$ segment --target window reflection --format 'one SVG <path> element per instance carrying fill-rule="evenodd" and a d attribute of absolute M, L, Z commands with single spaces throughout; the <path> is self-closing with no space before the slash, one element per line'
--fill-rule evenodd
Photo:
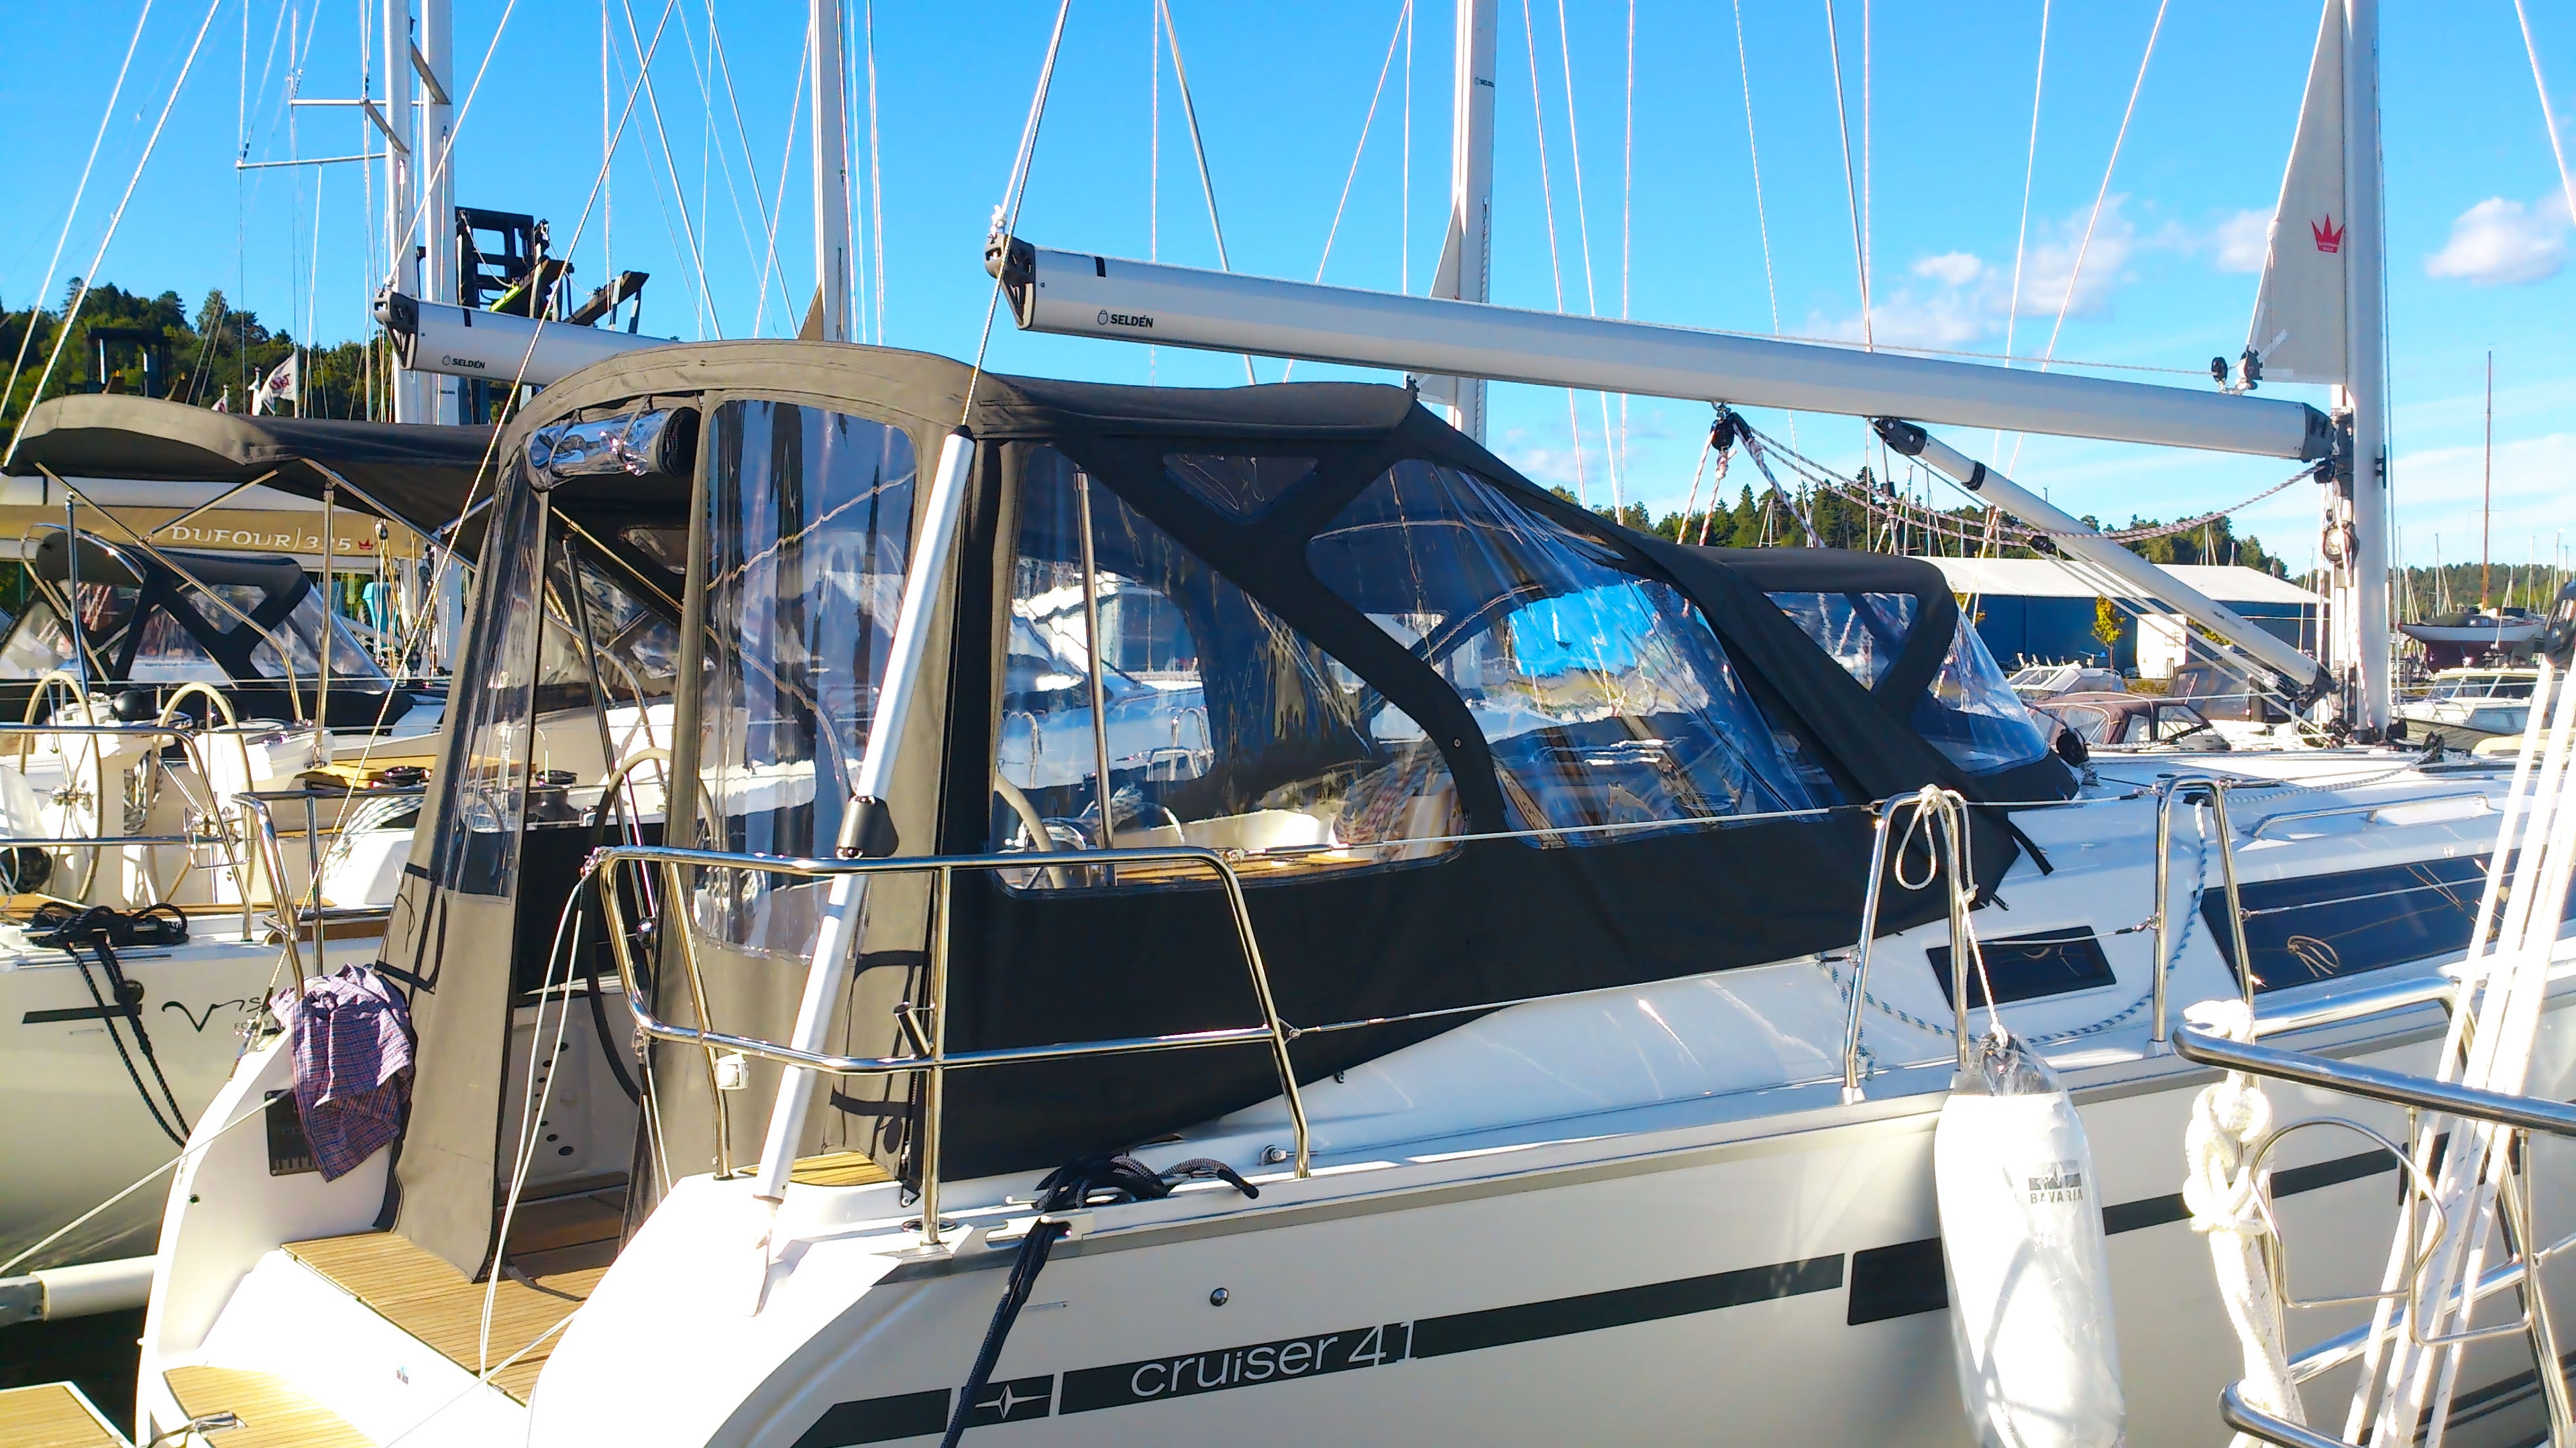
<path fill-rule="evenodd" d="M 1985 773 L 2034 762 L 2050 754 L 2046 733 L 1991 656 L 1970 619 L 1963 612 L 1939 671 L 1913 711 L 1912 727 L 1957 765 L 1970 774 Z"/>
<path fill-rule="evenodd" d="M 1438 670 L 1462 696 L 1489 744 L 1514 829 L 1681 821 L 1805 808 L 1830 795 L 1820 773 L 1801 769 L 1746 694 L 1716 635 L 1676 589 L 1639 571 L 1613 548 L 1559 525 L 1472 473 L 1411 460 L 1389 469 L 1309 543 L 1307 559 L 1317 578 Z M 1596 843 L 1617 835 L 1548 836 L 1545 843 Z"/>
<path fill-rule="evenodd" d="M 1036 448 L 1025 463 L 1020 494 L 1004 689 L 997 741 L 993 842 L 1003 851 L 1191 844 L 1245 852 L 1244 872 L 1255 875 L 1383 863 L 1435 853 L 1446 847 L 1389 845 L 1458 834 L 1458 807 L 1445 760 L 1417 726 L 1316 645 L 1050 448 Z M 1190 867 L 1128 866 L 1118 872 L 1119 885 L 1207 878 Z M 1082 512 L 1087 494 L 1095 583 L 1087 601 L 1082 564 Z M 1042 886 L 1104 882 L 1068 871 L 1031 871 L 1023 882 Z M 1100 757 L 1107 755 L 1110 830 L 1103 830 Z M 1097 710 L 1089 604 L 1098 609 Z"/>
<path fill-rule="evenodd" d="M 716 409 L 704 488 L 706 667 L 699 689 L 698 843 L 714 850 L 798 856 L 831 854 L 869 725 L 906 572 L 917 469 L 910 438 L 899 429 L 863 418 L 783 402 L 736 401 Z M 709 871 L 711 883 L 699 898 L 703 927 L 739 945 L 793 954 L 811 940 L 811 888 L 777 885 L 784 877 Z"/>

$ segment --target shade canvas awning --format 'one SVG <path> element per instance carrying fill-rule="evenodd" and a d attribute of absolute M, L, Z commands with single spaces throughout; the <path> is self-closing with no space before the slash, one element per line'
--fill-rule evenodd
<path fill-rule="evenodd" d="M 426 535 L 453 521 L 476 495 L 492 443 L 492 428 L 259 416 L 219 412 L 143 397 L 100 394 L 52 398 L 33 409 L 8 464 L 9 473 L 235 484 L 254 482 L 296 496 L 319 499 L 335 477 L 351 485 L 336 498 L 339 505 L 371 511 L 370 499 L 391 519 Z"/>

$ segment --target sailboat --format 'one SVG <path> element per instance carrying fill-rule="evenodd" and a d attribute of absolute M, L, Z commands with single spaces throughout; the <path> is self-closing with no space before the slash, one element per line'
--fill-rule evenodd
<path fill-rule="evenodd" d="M 2050 749 L 1928 564 L 1816 549 L 1752 558 L 1637 535 L 1540 489 L 1404 387 L 1317 383 L 1187 391 L 1062 382 L 825 338 L 640 349 L 565 373 L 512 422 L 437 780 L 377 969 L 404 990 L 418 1045 L 402 1138 L 329 1179 L 275 1152 L 295 1061 L 282 1037 L 252 1050 L 200 1125 L 164 1218 L 138 1391 L 144 1433 L 262 1411 L 361 1441 L 834 1445 L 994 1436 L 1032 1442 L 1493 1440 L 1962 1442 L 1931 1133 L 1982 1015 L 2048 1055 L 2075 1091 L 2099 1172 L 2045 1179 L 2104 1214 L 2130 1442 L 2198 1440 L 2238 1360 L 2177 1184 L 2183 1118 L 2207 1075 L 2170 1050 L 2179 1002 L 2241 996 L 2279 1039 L 2398 1067 L 2426 1052 L 2507 781 L 2372 749 L 2078 765 Z M 1468 300 L 1346 299 L 996 240 L 990 254 L 1023 324 L 1077 329 L 1107 285 L 1135 288 L 1164 342 L 1334 354 L 1445 375 L 1605 368 L 1613 337 L 1672 377 L 1732 344 L 1656 327 L 1592 334 Z M 2015 501 L 2023 491 L 1907 422 L 2051 407 L 2059 423 L 2326 457 L 2331 421 L 2296 404 L 2004 375 L 1765 348 L 1744 350 L 1889 421 L 1890 440 Z M 548 601 L 594 575 L 672 610 L 668 788 L 626 801 L 636 751 L 607 749 L 560 789 L 534 775 L 531 725 L 559 677 L 615 701 L 614 669 L 578 649 L 547 672 Z M 2280 1146 L 2271 1199 L 2323 1281 L 2376 1272 L 2395 1164 L 2308 1136 Z M 2460 1397 L 2501 1442 L 2535 1401 L 2530 1379 L 2472 1353 Z M 1491 57 L 1491 5 L 1465 0 L 1461 98 Z M 1407 322 L 1497 328 L 1514 347 L 1398 338 Z M 2576 1091 L 2564 1050 L 2544 1049 L 2535 1091 Z M 1185 305 L 1235 287 L 1230 333 Z"/>

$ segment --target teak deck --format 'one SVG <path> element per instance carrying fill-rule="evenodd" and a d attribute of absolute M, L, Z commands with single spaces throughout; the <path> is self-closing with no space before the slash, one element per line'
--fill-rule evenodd
<path fill-rule="evenodd" d="M 368 1233 L 287 1244 L 288 1254 L 415 1338 L 473 1374 L 506 1361 L 491 1377 L 492 1384 L 524 1404 L 556 1342 L 558 1325 L 581 1304 L 605 1273 L 622 1225 L 622 1187 L 523 1204 L 514 1214 L 506 1265 L 497 1284 L 474 1283 L 452 1265 L 394 1233 Z M 487 1285 L 493 1300 L 487 1358 L 482 1340 L 482 1317 Z"/>
<path fill-rule="evenodd" d="M 127 1448 L 126 1441 L 107 1424 L 82 1394 L 68 1382 L 54 1382 L 0 1391 L 0 1443 L 15 1448 Z"/>
<path fill-rule="evenodd" d="M 169 1369 L 163 1374 L 174 1399 L 190 1418 L 225 1410 L 238 1416 L 240 1427 L 215 1432 L 209 1440 L 230 1448 L 375 1448 L 374 1442 L 278 1375 L 249 1370 L 207 1366 L 182 1366 Z"/>

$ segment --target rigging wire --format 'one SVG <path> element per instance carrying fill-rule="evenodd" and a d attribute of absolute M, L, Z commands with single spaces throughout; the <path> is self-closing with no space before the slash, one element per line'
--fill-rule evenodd
<path fill-rule="evenodd" d="M 1874 330 L 1866 255 L 1864 251 L 1858 197 L 1854 174 L 1843 73 L 1834 0 L 1825 0 L 1830 56 L 1833 71 L 1841 154 L 1861 298 L 1863 347 L 1874 351 Z"/>
<path fill-rule="evenodd" d="M 155 151 L 212 24 L 226 0 L 212 0 L 126 186 L 113 212 L 77 294 L 67 308 L 44 369 L 39 375 L 34 396 L 41 397 L 67 343 L 81 309 L 94 284 L 97 271 L 115 237 L 128 204 Z M 0 453 L 0 466 L 12 458 L 28 419 L 22 415 L 6 453 Z M 34 331 L 33 307 L 28 330 Z"/>
<path fill-rule="evenodd" d="M 2027 253 L 2027 232 L 2035 174 L 2036 143 L 2040 123 L 2047 43 L 2050 29 L 2053 0 L 2043 0 L 2026 157 L 2025 180 L 2018 226 L 2012 279 L 2007 310 L 2005 353 L 2012 353 L 2016 333 L 2020 298 Z M 1997 428 L 1990 443 L 1990 453 L 2000 454 L 2002 445 L 2002 431 Z M 2011 365 L 2008 355 L 2005 366 Z"/>
<path fill-rule="evenodd" d="M 1403 11 L 1406 68 L 1403 80 L 1400 186 L 1399 191 L 1399 291 L 1409 296 L 1410 219 L 1415 11 L 1414 0 L 1405 0 Z"/>
<path fill-rule="evenodd" d="M 760 298 L 750 335 L 759 336 L 770 281 L 776 280 L 783 304 L 792 311 L 793 300 L 776 268 L 775 237 L 777 231 L 771 201 L 758 178 L 757 167 L 739 105 L 737 89 L 715 17 L 712 2 L 707 8 L 711 71 L 721 73 L 728 104 L 767 242 L 767 254 L 762 262 L 763 274 L 758 280 Z M 806 55 L 800 54 L 796 83 L 796 98 L 801 101 Z M 783 212 L 786 172 L 782 159 L 776 210 Z M 727 176 L 729 195 L 733 186 L 728 166 Z M 740 220 L 738 197 L 734 198 L 738 224 Z M 810 50 L 810 34 L 802 44 Z M 792 100 L 790 126 L 794 124 Z M 604 280 L 614 280 L 613 271 Z"/>
<path fill-rule="evenodd" d="M 1630 319 L 1633 193 L 1636 3 L 1630 0 L 1627 9 L 1621 232 L 1620 314 L 1622 321 Z M 1629 427 L 1630 395 L 1621 393 L 1618 454 L 1619 476 L 1624 476 L 1629 465 L 1630 431 Z"/>
<path fill-rule="evenodd" d="M 1733 16 L 1739 63 L 1739 75 L 1746 119 L 1746 130 L 1759 234 L 1762 250 L 1773 337 L 1779 337 L 1782 331 L 1777 293 L 1776 276 L 1767 224 L 1767 210 L 1762 181 L 1753 103 L 1750 91 L 1749 67 L 1742 22 L 1742 0 L 1733 0 Z M 1797 415 L 1791 411 L 1788 416 L 1793 442 L 1796 436 Z"/>
<path fill-rule="evenodd" d="M 2040 359 L 2039 370 L 2048 370 L 2079 284 L 2091 242 L 2107 204 L 2108 195 L 2170 2 L 2160 0 L 2133 84 L 2082 238 L 2056 313 L 2049 340 Z M 2017 433 L 2013 451 L 2005 470 L 2008 474 L 2016 467 L 2027 433 Z"/>
<path fill-rule="evenodd" d="M 686 241 L 685 251 L 692 261 L 698 285 L 698 300 L 707 326 L 718 340 L 724 337 L 721 320 L 706 279 L 702 248 L 688 208 L 684 185 L 677 174 L 676 165 L 658 103 L 658 96 L 647 65 L 639 65 L 638 77 L 659 144 Z M 629 0 L 619 0 L 631 46 L 642 52 L 642 41 Z M 687 43 L 687 25 L 683 16 L 682 36 Z"/>
<path fill-rule="evenodd" d="M 1525 47 L 1530 79 L 1544 209 L 1556 311 L 1563 313 L 1564 305 L 1558 230 L 1553 207 L 1552 182 L 1545 134 L 1543 96 L 1537 74 L 1531 0 L 1522 0 Z M 1588 509 L 1588 496 L 1575 388 L 1565 388 L 1574 456 L 1578 502 Z"/>
<path fill-rule="evenodd" d="M 878 78 L 874 45 L 873 0 L 863 0 L 864 54 L 867 73 L 869 178 L 873 284 L 874 342 L 885 346 L 885 317 L 884 238 Z"/>
<path fill-rule="evenodd" d="M 1402 0 L 1394 31 L 1364 118 L 1363 125 L 1332 219 L 1314 278 L 1317 285 L 1322 282 L 1366 147 L 1397 49 L 1403 38 L 1412 0 Z M 1291 359 L 1283 372 L 1282 382 L 1294 374 L 1295 359 Z"/>
<path fill-rule="evenodd" d="M 1070 10 L 1071 0 L 1059 0 L 1059 8 L 1001 204 L 996 206 L 993 219 L 996 238 L 1005 241 L 1014 236 L 1039 133 Z M 996 267 L 976 353 L 964 393 L 960 427 L 971 417 L 975 393 L 983 367 L 1002 288 L 1003 267 Z"/>
<path fill-rule="evenodd" d="M 0 408 L 12 397 L 33 338 L 46 296 L 50 290 L 87 186 L 93 173 L 104 136 L 113 119 L 153 2 L 145 0 L 100 120 L 42 282 L 30 307 L 28 325 L 22 336 L 5 386 L 0 386 Z M 30 411 L 43 390 L 41 382 L 30 402 Z M 69 319 L 67 315 L 64 328 L 68 333 Z"/>
<path fill-rule="evenodd" d="M 778 173 L 781 178 L 781 204 L 767 226 L 764 267 L 779 277 L 779 291 L 789 313 L 793 313 L 793 301 L 778 264 L 778 234 L 785 215 L 784 198 L 785 179 L 791 162 L 806 90 L 806 80 L 811 54 L 811 28 L 801 41 L 791 98 L 791 108 L 782 140 L 781 166 Z M 751 336 L 761 335 L 768 292 L 763 286 Z"/>
<path fill-rule="evenodd" d="M 1567 125 L 1588 316 L 1599 316 L 1594 266 L 1589 244 L 1588 215 L 1580 157 L 1578 114 L 1571 75 L 1570 36 L 1564 0 L 1556 0 L 1563 82 L 1567 108 Z M 1601 418 L 1605 464 L 1613 496 L 1613 517 L 1617 516 L 1623 506 L 1623 487 L 1619 463 L 1612 440 L 1607 393 L 1596 392 Z"/>
<path fill-rule="evenodd" d="M 2561 180 L 2562 194 L 2570 209 L 2571 218 L 2576 218 L 2576 175 L 2571 175 L 2564 150 L 2562 137 L 2549 96 L 2528 18 L 2524 0 L 2515 0 L 2516 16 L 2537 91 L 2555 163 Z"/>
<path fill-rule="evenodd" d="M 1175 76 L 1202 184 L 1221 271 L 1231 272 L 1203 137 L 1168 0 L 1156 0 L 1173 55 Z M 1247 353 L 1242 356 L 1248 383 L 1257 384 L 1258 380 L 1252 357 Z"/>

